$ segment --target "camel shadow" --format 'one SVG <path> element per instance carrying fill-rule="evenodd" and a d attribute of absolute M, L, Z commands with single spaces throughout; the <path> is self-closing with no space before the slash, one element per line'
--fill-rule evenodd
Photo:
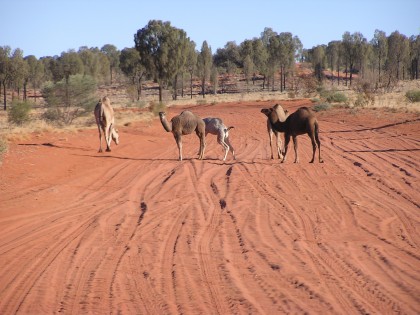
<path fill-rule="evenodd" d="M 381 152 L 379 153 L 386 152 L 411 152 L 420 151 L 420 148 L 412 149 L 393 149 L 389 148 L 391 149 L 380 149 L 362 150 L 350 150 L 344 151 L 342 152 L 349 153 L 374 153 Z"/>
<path fill-rule="evenodd" d="M 369 128 L 356 129 L 350 130 L 336 130 L 324 132 L 322 133 L 341 133 L 358 132 L 367 131 L 378 130 L 396 126 L 401 125 L 407 124 L 420 121 L 420 117 L 416 119 L 410 120 L 406 120 L 404 121 L 391 124 L 387 124 L 382 126 Z"/>
<path fill-rule="evenodd" d="M 46 142 L 48 143 L 21 143 L 16 145 L 23 146 L 42 146 L 61 149 L 78 150 L 85 151 L 89 151 L 93 150 L 91 148 L 81 147 L 64 146 L 60 146 L 52 143 Z"/>

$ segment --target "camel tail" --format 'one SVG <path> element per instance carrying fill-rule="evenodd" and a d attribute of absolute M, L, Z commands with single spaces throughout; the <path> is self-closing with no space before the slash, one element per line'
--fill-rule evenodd
<path fill-rule="evenodd" d="M 230 129 L 234 129 L 234 126 L 231 126 L 226 129 L 228 132 Z"/>
<path fill-rule="evenodd" d="M 314 125 L 315 129 L 315 138 L 318 142 L 319 140 L 319 135 L 318 137 L 319 131 L 319 125 L 317 121 L 316 121 Z"/>

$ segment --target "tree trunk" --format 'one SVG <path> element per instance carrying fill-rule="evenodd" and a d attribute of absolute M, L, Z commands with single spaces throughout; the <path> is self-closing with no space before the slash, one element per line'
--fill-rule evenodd
<path fill-rule="evenodd" d="M 162 102 L 162 89 L 163 91 L 161 83 L 159 83 L 159 102 Z"/>
<path fill-rule="evenodd" d="M 3 80 L 3 88 L 4 104 L 4 109 L 6 112 L 7 108 L 7 104 L 6 93 L 6 82 L 7 81 Z"/>
<path fill-rule="evenodd" d="M 110 84 L 112 85 L 113 78 L 112 73 L 112 66 L 110 66 L 110 80 L 111 80 Z"/>
<path fill-rule="evenodd" d="M 202 81 L 202 93 L 204 99 L 205 97 L 205 79 L 203 76 Z"/>
<path fill-rule="evenodd" d="M 193 74 L 194 73 L 190 72 L 190 96 L 192 100 L 193 97 Z"/>
<path fill-rule="evenodd" d="M 177 100 L 177 88 L 178 74 L 176 74 L 174 78 L 174 90 L 173 99 L 176 100 Z"/>
<path fill-rule="evenodd" d="M 182 76 L 181 87 L 181 96 L 183 99 L 184 95 L 184 72 L 182 72 Z"/>

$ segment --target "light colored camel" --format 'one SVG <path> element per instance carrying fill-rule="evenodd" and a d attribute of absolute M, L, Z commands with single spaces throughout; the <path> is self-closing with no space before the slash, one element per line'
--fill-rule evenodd
<path fill-rule="evenodd" d="M 182 112 L 178 115 L 173 117 L 170 122 L 167 121 L 165 112 L 159 112 L 160 121 L 166 132 L 172 132 L 178 147 L 179 153 L 179 159 L 181 162 L 183 158 L 182 153 L 182 135 L 186 135 L 190 134 L 195 131 L 200 140 L 199 159 L 204 159 L 205 143 L 205 124 L 203 120 L 198 116 L 187 110 Z"/>
<path fill-rule="evenodd" d="M 269 137 L 270 143 L 270 147 L 271 159 L 274 159 L 273 152 L 272 138 L 274 134 L 276 138 L 276 140 L 277 154 L 279 159 L 280 159 L 284 158 L 282 153 L 283 149 L 282 141 L 280 137 L 280 133 L 273 128 L 268 117 L 267 118 L 267 129 Z M 273 108 L 276 112 L 278 116 L 280 121 L 283 122 L 285 121 L 288 115 L 288 111 L 283 109 L 281 105 L 277 104 L 273 106 Z"/>
<path fill-rule="evenodd" d="M 269 118 L 270 122 L 274 129 L 285 134 L 285 147 L 284 156 L 282 162 L 285 162 L 289 143 L 291 137 L 293 138 L 295 155 L 295 163 L 299 162 L 297 150 L 298 148 L 297 135 L 308 134 L 311 140 L 313 149 L 313 155 L 310 163 L 314 162 L 317 144 L 319 151 L 319 162 L 323 163 L 321 156 L 320 143 L 318 135 L 319 131 L 318 122 L 313 111 L 306 107 L 301 107 L 295 112 L 289 115 L 285 121 L 281 122 L 276 112 L 273 108 L 265 108 L 260 111 Z"/>
<path fill-rule="evenodd" d="M 111 138 L 117 146 L 119 143 L 119 137 L 118 130 L 114 128 L 114 111 L 107 96 L 101 98 L 95 107 L 94 112 L 96 122 L 98 127 L 100 144 L 99 151 L 97 152 L 102 152 L 102 133 L 104 134 L 107 148 L 106 147 L 106 151 L 111 151 L 110 144 L 111 146 Z"/>
<path fill-rule="evenodd" d="M 230 150 L 232 154 L 234 159 L 236 159 L 234 149 L 229 140 L 229 130 L 235 127 L 232 126 L 228 127 L 227 128 L 220 118 L 215 118 L 209 117 L 202 120 L 205 122 L 205 135 L 207 136 L 208 133 L 215 135 L 217 135 L 217 142 L 222 146 L 225 151 L 223 161 L 225 161 L 229 150 Z"/>

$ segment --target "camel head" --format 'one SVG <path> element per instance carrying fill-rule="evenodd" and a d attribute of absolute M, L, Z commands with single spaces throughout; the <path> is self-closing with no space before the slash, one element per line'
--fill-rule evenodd
<path fill-rule="evenodd" d="M 263 108 L 262 110 L 261 108 L 261 113 L 265 114 L 267 117 L 270 117 L 271 113 L 273 113 L 274 109 L 272 108 Z"/>
<path fill-rule="evenodd" d="M 166 113 L 164 112 L 159 112 L 159 116 L 161 119 L 165 119 L 166 117 Z"/>

